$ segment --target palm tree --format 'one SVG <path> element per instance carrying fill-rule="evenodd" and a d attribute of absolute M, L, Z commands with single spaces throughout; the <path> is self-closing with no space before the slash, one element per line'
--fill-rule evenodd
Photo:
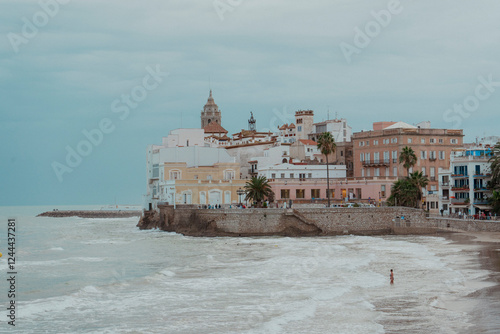
<path fill-rule="evenodd" d="M 417 161 L 417 157 L 415 153 L 411 147 L 405 146 L 400 153 L 399 160 L 400 165 L 402 163 L 404 168 L 406 168 L 407 172 L 407 174 L 408 178 L 410 174 L 409 169 L 415 165 Z"/>
<path fill-rule="evenodd" d="M 335 141 L 331 133 L 329 132 L 325 132 L 321 134 L 320 134 L 317 141 L 317 146 L 321 153 L 326 156 L 327 176 L 327 193 L 328 207 L 330 207 L 330 198 L 329 177 L 329 168 L 328 155 L 333 154 L 331 153 L 335 152 L 336 146 Z"/>
<path fill-rule="evenodd" d="M 418 207 L 418 202 L 419 204 L 422 198 L 422 193 L 421 189 L 426 187 L 429 181 L 423 174 L 422 172 L 417 171 L 411 174 L 410 173 L 409 181 L 416 187 L 417 193 L 416 202 L 416 206 L 414 207 Z"/>
<path fill-rule="evenodd" d="M 409 182 L 408 178 L 404 178 L 406 179 L 401 179 L 394 182 L 391 189 L 391 196 L 388 198 L 387 203 L 392 206 L 396 206 L 415 207 L 415 186 Z"/>
<path fill-rule="evenodd" d="M 492 189 L 496 189 L 500 188 L 500 142 L 494 146 L 493 150 L 493 154 L 489 161 L 491 164 L 490 169 L 491 167 L 491 179 L 490 184 Z"/>
<path fill-rule="evenodd" d="M 267 197 L 271 196 L 272 190 L 268 180 L 265 176 L 259 176 L 255 177 L 251 177 L 253 178 L 245 183 L 245 189 L 246 195 L 245 200 L 249 200 L 257 202 L 257 207 L 261 207 L 263 200 Z"/>
<path fill-rule="evenodd" d="M 500 214 L 500 191 L 495 191 L 495 189 L 492 193 L 492 196 L 488 198 L 489 203 L 492 207 L 492 211 L 498 214 Z"/>

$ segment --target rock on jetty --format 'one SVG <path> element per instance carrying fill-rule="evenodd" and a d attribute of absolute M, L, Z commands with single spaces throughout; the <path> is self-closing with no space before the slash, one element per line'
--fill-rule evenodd
<path fill-rule="evenodd" d="M 53 211 L 47 211 L 36 216 L 39 217 L 53 217 L 57 218 L 66 217 L 97 218 L 117 218 L 138 217 L 142 215 L 142 211 L 138 210 L 60 210 L 62 211 L 57 210 Z"/>

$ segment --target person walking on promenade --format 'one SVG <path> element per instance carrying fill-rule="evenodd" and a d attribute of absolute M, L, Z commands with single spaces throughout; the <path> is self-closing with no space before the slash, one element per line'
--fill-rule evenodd
<path fill-rule="evenodd" d="M 394 284 L 394 276 L 393 269 L 391 269 L 390 272 L 390 284 Z"/>

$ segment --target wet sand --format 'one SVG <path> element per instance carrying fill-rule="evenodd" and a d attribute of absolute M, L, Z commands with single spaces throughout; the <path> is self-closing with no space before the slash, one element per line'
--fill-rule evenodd
<path fill-rule="evenodd" d="M 492 272 L 485 281 L 496 284 L 495 285 L 481 289 L 473 293 L 468 296 L 477 303 L 471 314 L 473 318 L 474 325 L 473 329 L 464 329 L 463 333 L 500 333 L 500 233 L 496 232 L 459 232 L 442 235 L 460 245 L 472 245 L 481 246 L 478 255 L 478 262 L 482 269 Z"/>

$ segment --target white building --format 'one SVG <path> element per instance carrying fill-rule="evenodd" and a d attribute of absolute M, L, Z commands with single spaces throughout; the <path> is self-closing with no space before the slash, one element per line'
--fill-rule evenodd
<path fill-rule="evenodd" d="M 326 165 L 318 165 L 296 164 L 282 163 L 284 164 L 273 165 L 262 167 L 258 172 L 258 176 L 264 176 L 268 179 L 272 180 L 281 179 L 327 179 L 327 170 Z M 346 165 L 329 165 L 329 176 L 331 179 L 340 178 L 346 178 Z"/>
<path fill-rule="evenodd" d="M 201 146 L 206 146 L 204 142 L 204 138 L 205 134 L 203 129 L 192 128 L 183 128 L 170 131 L 168 136 L 162 138 L 162 147 L 178 147 Z"/>
<path fill-rule="evenodd" d="M 332 135 L 336 143 L 343 142 L 350 142 L 352 134 L 352 128 L 347 124 L 347 120 L 342 118 L 343 119 L 339 119 L 327 120 L 322 122 L 314 123 L 312 133 L 308 134 L 308 138 L 316 142 L 319 136 L 319 135 L 325 132 L 330 132 Z"/>
<path fill-rule="evenodd" d="M 450 207 L 450 213 L 457 213 L 461 212 L 470 215 L 474 215 L 491 210 L 487 199 L 492 192 L 487 188 L 487 184 L 491 177 L 490 163 L 489 160 L 492 155 L 492 145 L 488 144 L 480 144 L 461 149 L 456 149 L 451 153 L 450 168 L 450 196 L 451 200 Z"/>
<path fill-rule="evenodd" d="M 171 175 L 164 175 L 165 166 L 174 163 L 183 163 L 182 167 L 188 168 L 197 167 L 212 167 L 223 164 L 231 163 L 235 164 L 235 159 L 229 155 L 225 148 L 205 147 L 203 138 L 204 134 L 203 129 L 178 129 L 170 132 L 168 136 L 163 138 L 162 145 L 149 145 L 147 148 L 146 167 L 147 191 L 145 196 L 143 205 L 144 209 L 156 209 L 158 202 L 176 202 L 172 197 L 176 192 L 176 187 Z"/>

